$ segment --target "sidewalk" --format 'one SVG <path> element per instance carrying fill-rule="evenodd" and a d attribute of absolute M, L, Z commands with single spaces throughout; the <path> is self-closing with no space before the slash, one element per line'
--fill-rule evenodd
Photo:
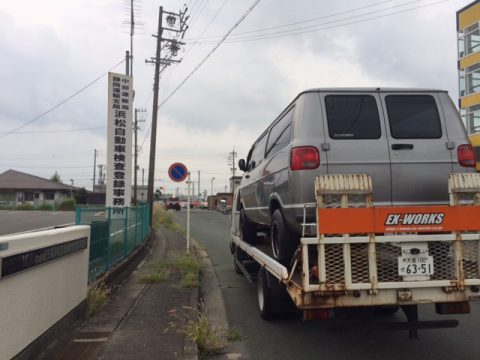
<path fill-rule="evenodd" d="M 152 234 L 153 238 L 150 252 L 122 285 L 112 291 L 109 303 L 75 330 L 74 337 L 67 346 L 55 359 L 61 360 L 80 359 L 198 359 L 197 347 L 183 332 L 189 318 L 193 318 L 199 299 L 199 288 L 190 289 L 180 286 L 180 274 L 172 274 L 167 281 L 158 283 L 144 284 L 139 281 L 141 274 L 146 272 L 151 264 L 159 260 L 173 259 L 184 253 L 186 248 L 185 239 L 181 236 L 168 230 L 162 229 Z"/>

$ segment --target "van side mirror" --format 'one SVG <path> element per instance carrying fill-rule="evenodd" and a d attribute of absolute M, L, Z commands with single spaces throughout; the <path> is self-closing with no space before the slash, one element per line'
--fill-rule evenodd
<path fill-rule="evenodd" d="M 244 159 L 240 159 L 238 163 L 239 169 L 242 171 L 246 171 L 246 166 L 245 161 Z"/>

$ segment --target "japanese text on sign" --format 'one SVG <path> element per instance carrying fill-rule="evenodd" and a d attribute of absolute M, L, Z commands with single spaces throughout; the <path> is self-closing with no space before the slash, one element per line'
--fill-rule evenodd
<path fill-rule="evenodd" d="M 132 147 L 131 141 L 132 137 L 132 77 L 120 74 L 109 73 L 109 106 L 108 129 L 108 152 L 107 156 L 108 160 L 107 171 L 107 206 L 113 207 L 112 215 L 120 216 L 124 214 L 124 208 L 130 206 L 131 190 L 131 169 Z"/>

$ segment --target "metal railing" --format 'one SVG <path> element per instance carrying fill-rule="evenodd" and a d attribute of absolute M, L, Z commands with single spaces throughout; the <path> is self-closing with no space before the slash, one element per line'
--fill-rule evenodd
<path fill-rule="evenodd" d="M 113 215 L 113 209 L 110 207 L 76 207 L 76 225 L 91 225 L 90 257 L 89 260 L 89 281 L 101 274 L 106 272 L 113 266 L 122 260 L 128 257 L 133 250 L 139 245 L 145 241 L 150 233 L 149 209 L 148 205 L 143 205 L 139 206 L 125 208 L 124 212 L 121 216 Z"/>

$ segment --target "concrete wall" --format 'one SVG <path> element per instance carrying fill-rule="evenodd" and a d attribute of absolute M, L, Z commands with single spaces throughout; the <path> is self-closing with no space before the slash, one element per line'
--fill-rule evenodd
<path fill-rule="evenodd" d="M 40 249 L 78 239 L 87 238 L 86 248 L 23 270 L 0 278 L 0 359 L 9 359 L 16 355 L 86 299 L 87 288 L 90 234 L 90 226 L 74 226 L 65 228 L 35 232 L 24 234 L 0 237 L 0 262 L 5 264 L 12 255 L 26 253 L 31 250 Z M 3 265 L 0 269 L 0 274 L 6 274 Z M 38 253 L 34 253 L 36 257 L 37 263 L 39 258 Z M 52 250 L 48 256 L 52 256 Z"/>

